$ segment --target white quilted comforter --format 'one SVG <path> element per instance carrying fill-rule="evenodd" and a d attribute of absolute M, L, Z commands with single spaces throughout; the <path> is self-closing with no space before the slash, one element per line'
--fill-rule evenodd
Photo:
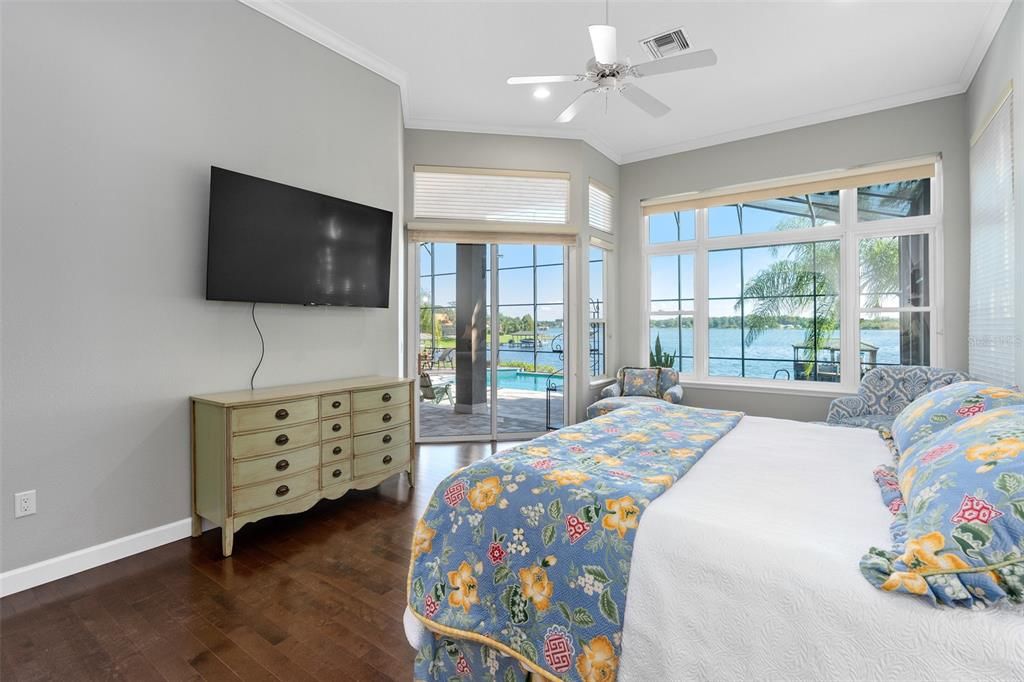
<path fill-rule="evenodd" d="M 889 548 L 889 516 L 870 472 L 892 458 L 875 432 L 747 416 L 681 480 L 651 504 L 642 517 L 634 550 L 624 625 L 620 680 L 839 680 L 890 679 L 936 680 L 969 679 L 1024 680 L 1024 608 L 1006 607 L 975 611 L 935 609 L 922 600 L 884 593 L 870 586 L 859 573 L 858 560 L 871 545 Z M 424 632 L 417 622 L 407 618 L 407 633 L 414 646 Z"/>

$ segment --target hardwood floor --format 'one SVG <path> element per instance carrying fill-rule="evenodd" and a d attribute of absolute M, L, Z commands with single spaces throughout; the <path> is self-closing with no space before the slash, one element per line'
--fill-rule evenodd
<path fill-rule="evenodd" d="M 405 639 L 402 621 L 411 532 L 429 496 L 443 476 L 495 450 L 494 443 L 419 446 L 416 489 L 409 489 L 403 476 L 393 477 L 372 491 L 353 491 L 337 501 L 323 501 L 305 514 L 268 519 L 244 528 L 236 535 L 234 555 L 226 560 L 220 555 L 219 530 L 209 531 L 199 538 L 186 539 L 0 600 L 0 677 L 4 680 L 412 680 L 413 651 Z"/>

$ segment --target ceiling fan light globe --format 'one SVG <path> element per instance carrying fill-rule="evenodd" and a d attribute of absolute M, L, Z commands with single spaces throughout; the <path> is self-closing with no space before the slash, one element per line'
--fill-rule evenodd
<path fill-rule="evenodd" d="M 611 25 L 592 25 L 588 27 L 594 52 L 594 56 L 597 63 L 605 65 L 611 65 L 616 63 L 617 58 L 616 35 L 616 29 Z"/>

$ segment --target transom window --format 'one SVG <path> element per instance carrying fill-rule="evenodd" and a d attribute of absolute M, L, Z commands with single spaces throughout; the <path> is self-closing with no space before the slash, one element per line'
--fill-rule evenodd
<path fill-rule="evenodd" d="M 930 365 L 938 354 L 934 314 L 938 292 L 931 275 L 942 217 L 932 210 L 932 196 L 938 181 L 938 160 L 917 161 L 848 173 L 779 182 L 774 191 L 770 185 L 644 202 L 648 282 L 646 339 L 652 365 L 673 367 L 692 378 L 712 381 L 840 383 L 850 391 L 863 373 L 879 365 Z"/>

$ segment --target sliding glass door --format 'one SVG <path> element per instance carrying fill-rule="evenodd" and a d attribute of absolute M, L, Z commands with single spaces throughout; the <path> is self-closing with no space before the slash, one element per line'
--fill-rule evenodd
<path fill-rule="evenodd" d="M 418 285 L 418 341 L 416 345 L 416 363 L 419 385 L 419 440 L 476 440 L 530 437 L 564 425 L 566 411 L 565 376 L 567 340 L 566 271 L 568 247 L 557 245 L 515 244 L 462 244 L 446 242 L 417 242 L 415 262 Z"/>

